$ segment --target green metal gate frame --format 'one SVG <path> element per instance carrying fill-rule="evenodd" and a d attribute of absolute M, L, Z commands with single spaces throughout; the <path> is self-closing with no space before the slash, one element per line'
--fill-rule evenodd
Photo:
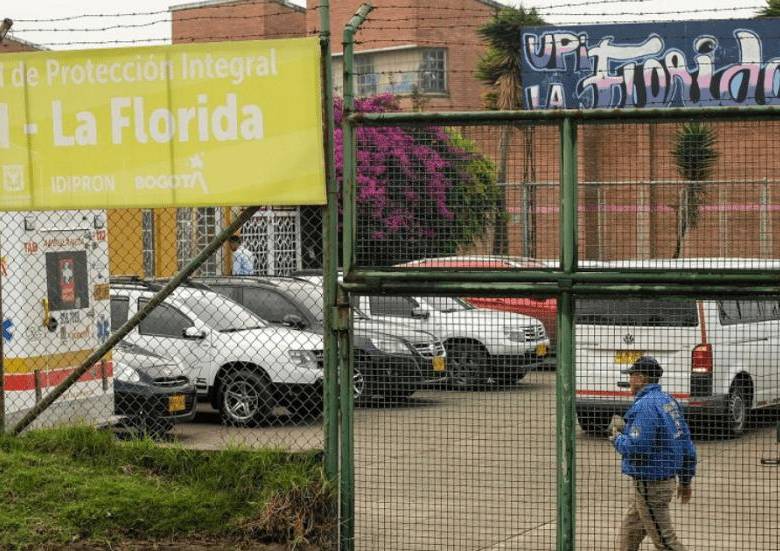
<path fill-rule="evenodd" d="M 342 125 L 343 132 L 344 178 L 342 193 L 344 282 L 339 286 L 340 305 L 334 326 L 339 336 L 340 381 L 352 381 L 352 354 L 349 330 L 349 293 L 380 293 L 392 295 L 515 296 L 554 297 L 558 299 L 558 347 L 556 381 L 557 520 L 557 549 L 562 551 L 575 549 L 576 471 L 575 444 L 575 341 L 574 322 L 575 296 L 637 296 L 662 294 L 676 299 L 780 294 L 780 271 L 752 270 L 579 270 L 578 265 L 578 202 L 577 131 L 579 123 L 661 122 L 699 120 L 719 121 L 780 120 L 780 108 L 770 106 L 651 109 L 456 112 L 436 113 L 356 113 L 354 109 L 354 35 L 373 7 L 364 3 L 345 27 L 343 35 L 344 115 Z M 558 124 L 560 136 L 560 261 L 557 269 L 512 271 L 504 270 L 455 271 L 381 269 L 361 267 L 355 263 L 356 213 L 357 127 L 433 125 L 449 126 L 518 124 Z M 354 548 L 354 456 L 352 385 L 342 383 L 340 398 L 340 548 L 347 551 Z"/>

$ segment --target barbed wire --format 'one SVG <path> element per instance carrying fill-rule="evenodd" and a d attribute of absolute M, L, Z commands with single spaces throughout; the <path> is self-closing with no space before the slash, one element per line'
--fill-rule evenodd
<path fill-rule="evenodd" d="M 590 1 L 585 0 L 581 1 L 545 5 L 529 8 L 541 15 L 564 16 L 579 16 L 583 15 L 598 16 L 633 15 L 684 14 L 688 13 L 751 10 L 756 11 L 765 8 L 764 4 L 725 8 L 709 8 L 685 10 L 612 12 L 562 13 L 553 10 L 576 7 L 589 6 L 623 4 L 643 4 L 655 0 L 600 0 Z M 199 6 L 180 10 L 172 9 L 111 13 L 85 13 L 69 16 L 46 18 L 16 18 L 15 23 L 58 23 L 82 19 L 103 18 L 145 17 L 163 15 L 171 15 L 177 11 L 184 11 L 191 9 L 201 11 L 211 11 L 226 10 L 261 4 L 267 4 L 269 0 L 246 0 L 239 5 L 229 5 Z M 426 12 L 449 12 L 469 14 L 485 14 L 490 8 L 476 8 L 430 5 L 425 7 Z M 256 18 L 277 15 L 288 15 L 296 10 L 292 6 L 289 11 L 251 16 L 198 16 L 192 19 L 234 18 L 240 19 L 247 18 Z M 374 14 L 395 9 L 411 9 L 420 8 L 419 4 L 389 4 L 374 7 Z M 321 6 L 317 5 L 305 9 L 316 10 Z"/>
<path fill-rule="evenodd" d="M 276 38 L 292 38 L 304 36 L 314 36 L 320 32 L 314 29 L 302 35 L 298 34 L 290 34 L 289 32 L 275 33 L 258 33 L 235 35 L 237 34 L 207 35 L 202 35 L 187 37 L 177 37 L 175 43 L 184 43 L 241 40 Z M 118 39 L 87 41 L 45 42 L 39 42 L 34 45 L 47 47 L 52 46 L 87 46 L 110 45 L 122 45 L 152 43 L 172 43 L 172 38 L 168 36 L 166 37 L 155 37 L 128 39 L 122 40 Z M 9 37 L 13 39 L 15 37 L 9 33 Z"/>
<path fill-rule="evenodd" d="M 49 32 L 53 33 L 92 32 L 105 32 L 113 30 L 146 28 L 161 24 L 173 24 L 173 18 L 164 18 L 140 23 L 122 23 L 101 27 L 72 27 L 68 28 L 52 27 L 16 28 L 16 33 L 32 33 Z M 199 21 L 212 21 L 229 20 L 242 21 L 260 19 L 277 16 L 289 16 L 291 13 L 281 12 L 259 15 L 226 15 L 179 17 L 174 19 L 176 23 Z M 759 8 L 753 7 L 730 7 L 728 8 L 708 8 L 693 10 L 661 11 L 657 12 L 642 12 L 641 15 L 677 15 L 689 13 L 711 13 L 730 12 Z M 419 18 L 381 18 L 369 16 L 365 25 L 371 25 L 377 23 L 391 23 L 406 22 L 415 23 Z M 609 15 L 618 16 L 636 15 L 640 12 L 627 12 L 607 13 L 590 12 L 586 13 L 577 13 L 557 14 L 575 17 L 591 16 L 598 17 Z M 443 16 L 425 16 L 424 21 L 450 21 L 451 17 Z M 407 28 L 422 29 L 431 29 L 442 28 L 433 25 L 428 26 L 415 25 Z M 482 27 L 484 23 L 479 24 L 467 25 L 464 28 L 471 28 Z M 387 27 L 394 30 L 404 29 L 408 27 Z M 606 0 L 612 2 L 618 0 Z"/>
<path fill-rule="evenodd" d="M 165 23 L 169 24 L 173 23 L 173 18 L 164 18 L 140 23 L 128 23 L 118 24 L 102 27 L 91 27 L 69 28 L 56 27 L 26 28 L 17 28 L 15 32 L 23 32 L 27 33 L 34 32 L 103 32 L 112 30 L 123 29 L 143 28 Z M 291 13 L 279 12 L 267 14 L 247 16 L 231 15 L 198 16 L 186 17 L 179 17 L 175 18 L 176 23 L 195 21 L 208 21 L 210 22 L 222 20 L 256 20 L 276 16 L 289 16 Z"/>
<path fill-rule="evenodd" d="M 80 19 L 101 18 L 131 17 L 150 16 L 154 16 L 173 13 L 180 10 L 168 8 L 170 9 L 111 13 L 107 12 L 95 13 L 83 13 L 70 16 L 66 16 L 49 18 L 17 18 L 13 20 L 17 23 L 30 23 L 59 22 L 72 21 Z M 255 5 L 268 4 L 268 0 L 245 0 L 239 4 L 233 5 L 206 5 L 187 9 L 210 10 L 208 11 L 231 9 L 236 7 L 241 8 L 251 5 Z M 304 6 L 295 6 L 298 8 L 305 10 Z M 308 9 L 319 9 L 319 4 L 318 6 Z M 290 11 L 296 11 L 291 6 Z"/>

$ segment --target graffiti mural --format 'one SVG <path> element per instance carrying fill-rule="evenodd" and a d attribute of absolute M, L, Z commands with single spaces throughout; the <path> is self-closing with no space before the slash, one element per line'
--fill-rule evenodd
<path fill-rule="evenodd" d="M 752 20 L 742 20 L 600 25 L 561 28 L 545 27 L 528 28 L 522 35 L 523 53 L 522 79 L 527 107 L 534 109 L 561 108 L 654 108 L 692 106 L 780 105 L 780 31 L 776 20 Z"/>

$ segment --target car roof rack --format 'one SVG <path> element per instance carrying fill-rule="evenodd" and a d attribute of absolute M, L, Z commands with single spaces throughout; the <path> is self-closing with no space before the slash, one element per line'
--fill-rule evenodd
<path fill-rule="evenodd" d="M 181 286 L 193 289 L 210 291 L 214 291 L 208 285 L 202 282 L 196 281 L 190 278 L 186 278 L 181 282 Z M 148 280 L 150 284 L 155 286 L 160 289 L 169 282 L 172 278 L 168 277 L 163 277 L 161 278 L 152 278 Z"/>
<path fill-rule="evenodd" d="M 112 286 L 127 287 L 142 287 L 151 291 L 159 291 L 169 282 L 171 278 L 153 278 L 149 279 L 134 275 L 129 276 L 114 276 L 110 278 L 109 283 Z M 187 279 L 182 282 L 181 286 L 195 289 L 212 291 L 212 289 L 205 284 Z"/>
<path fill-rule="evenodd" d="M 153 289 L 153 285 L 150 282 L 139 276 L 135 275 L 126 275 L 121 276 L 111 276 L 109 279 L 109 283 L 111 287 L 121 286 L 128 287 L 141 287 L 149 289 Z"/>

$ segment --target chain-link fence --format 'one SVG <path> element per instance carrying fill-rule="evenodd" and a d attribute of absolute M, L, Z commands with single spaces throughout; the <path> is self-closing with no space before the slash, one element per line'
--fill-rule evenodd
<path fill-rule="evenodd" d="M 323 312 L 321 286 L 296 287 L 290 274 L 301 268 L 302 235 L 309 232 L 306 243 L 322 243 L 321 223 L 301 225 L 299 210 L 258 210 L 237 233 L 243 240 L 220 247 L 201 264 L 195 277 L 188 279 L 148 315 L 34 422 L 33 427 L 80 423 L 112 425 L 123 434 L 149 435 L 199 448 L 219 448 L 233 444 L 301 450 L 322 448 Z M 175 274 L 187 265 L 239 214 L 226 208 L 24 212 L 2 214 L 2 298 L 5 423 L 8 431 L 153 298 Z M 322 245 L 309 253 L 320 260 Z"/>
<path fill-rule="evenodd" d="M 368 321 L 430 332 L 443 343 L 445 372 L 440 381 L 425 380 L 404 403 L 354 411 L 355 549 L 651 549 L 771 549 L 780 545 L 774 523 L 779 510 L 780 388 L 778 291 L 773 276 L 780 264 L 775 236 L 777 163 L 771 141 L 777 122 L 754 119 L 734 121 L 684 119 L 630 122 L 580 122 L 567 148 L 564 123 L 524 122 L 461 125 L 465 117 L 373 114 L 354 119 L 356 188 L 352 208 L 345 206 L 345 227 L 355 232 L 355 249 L 345 287 L 351 291 L 355 326 Z"/>

